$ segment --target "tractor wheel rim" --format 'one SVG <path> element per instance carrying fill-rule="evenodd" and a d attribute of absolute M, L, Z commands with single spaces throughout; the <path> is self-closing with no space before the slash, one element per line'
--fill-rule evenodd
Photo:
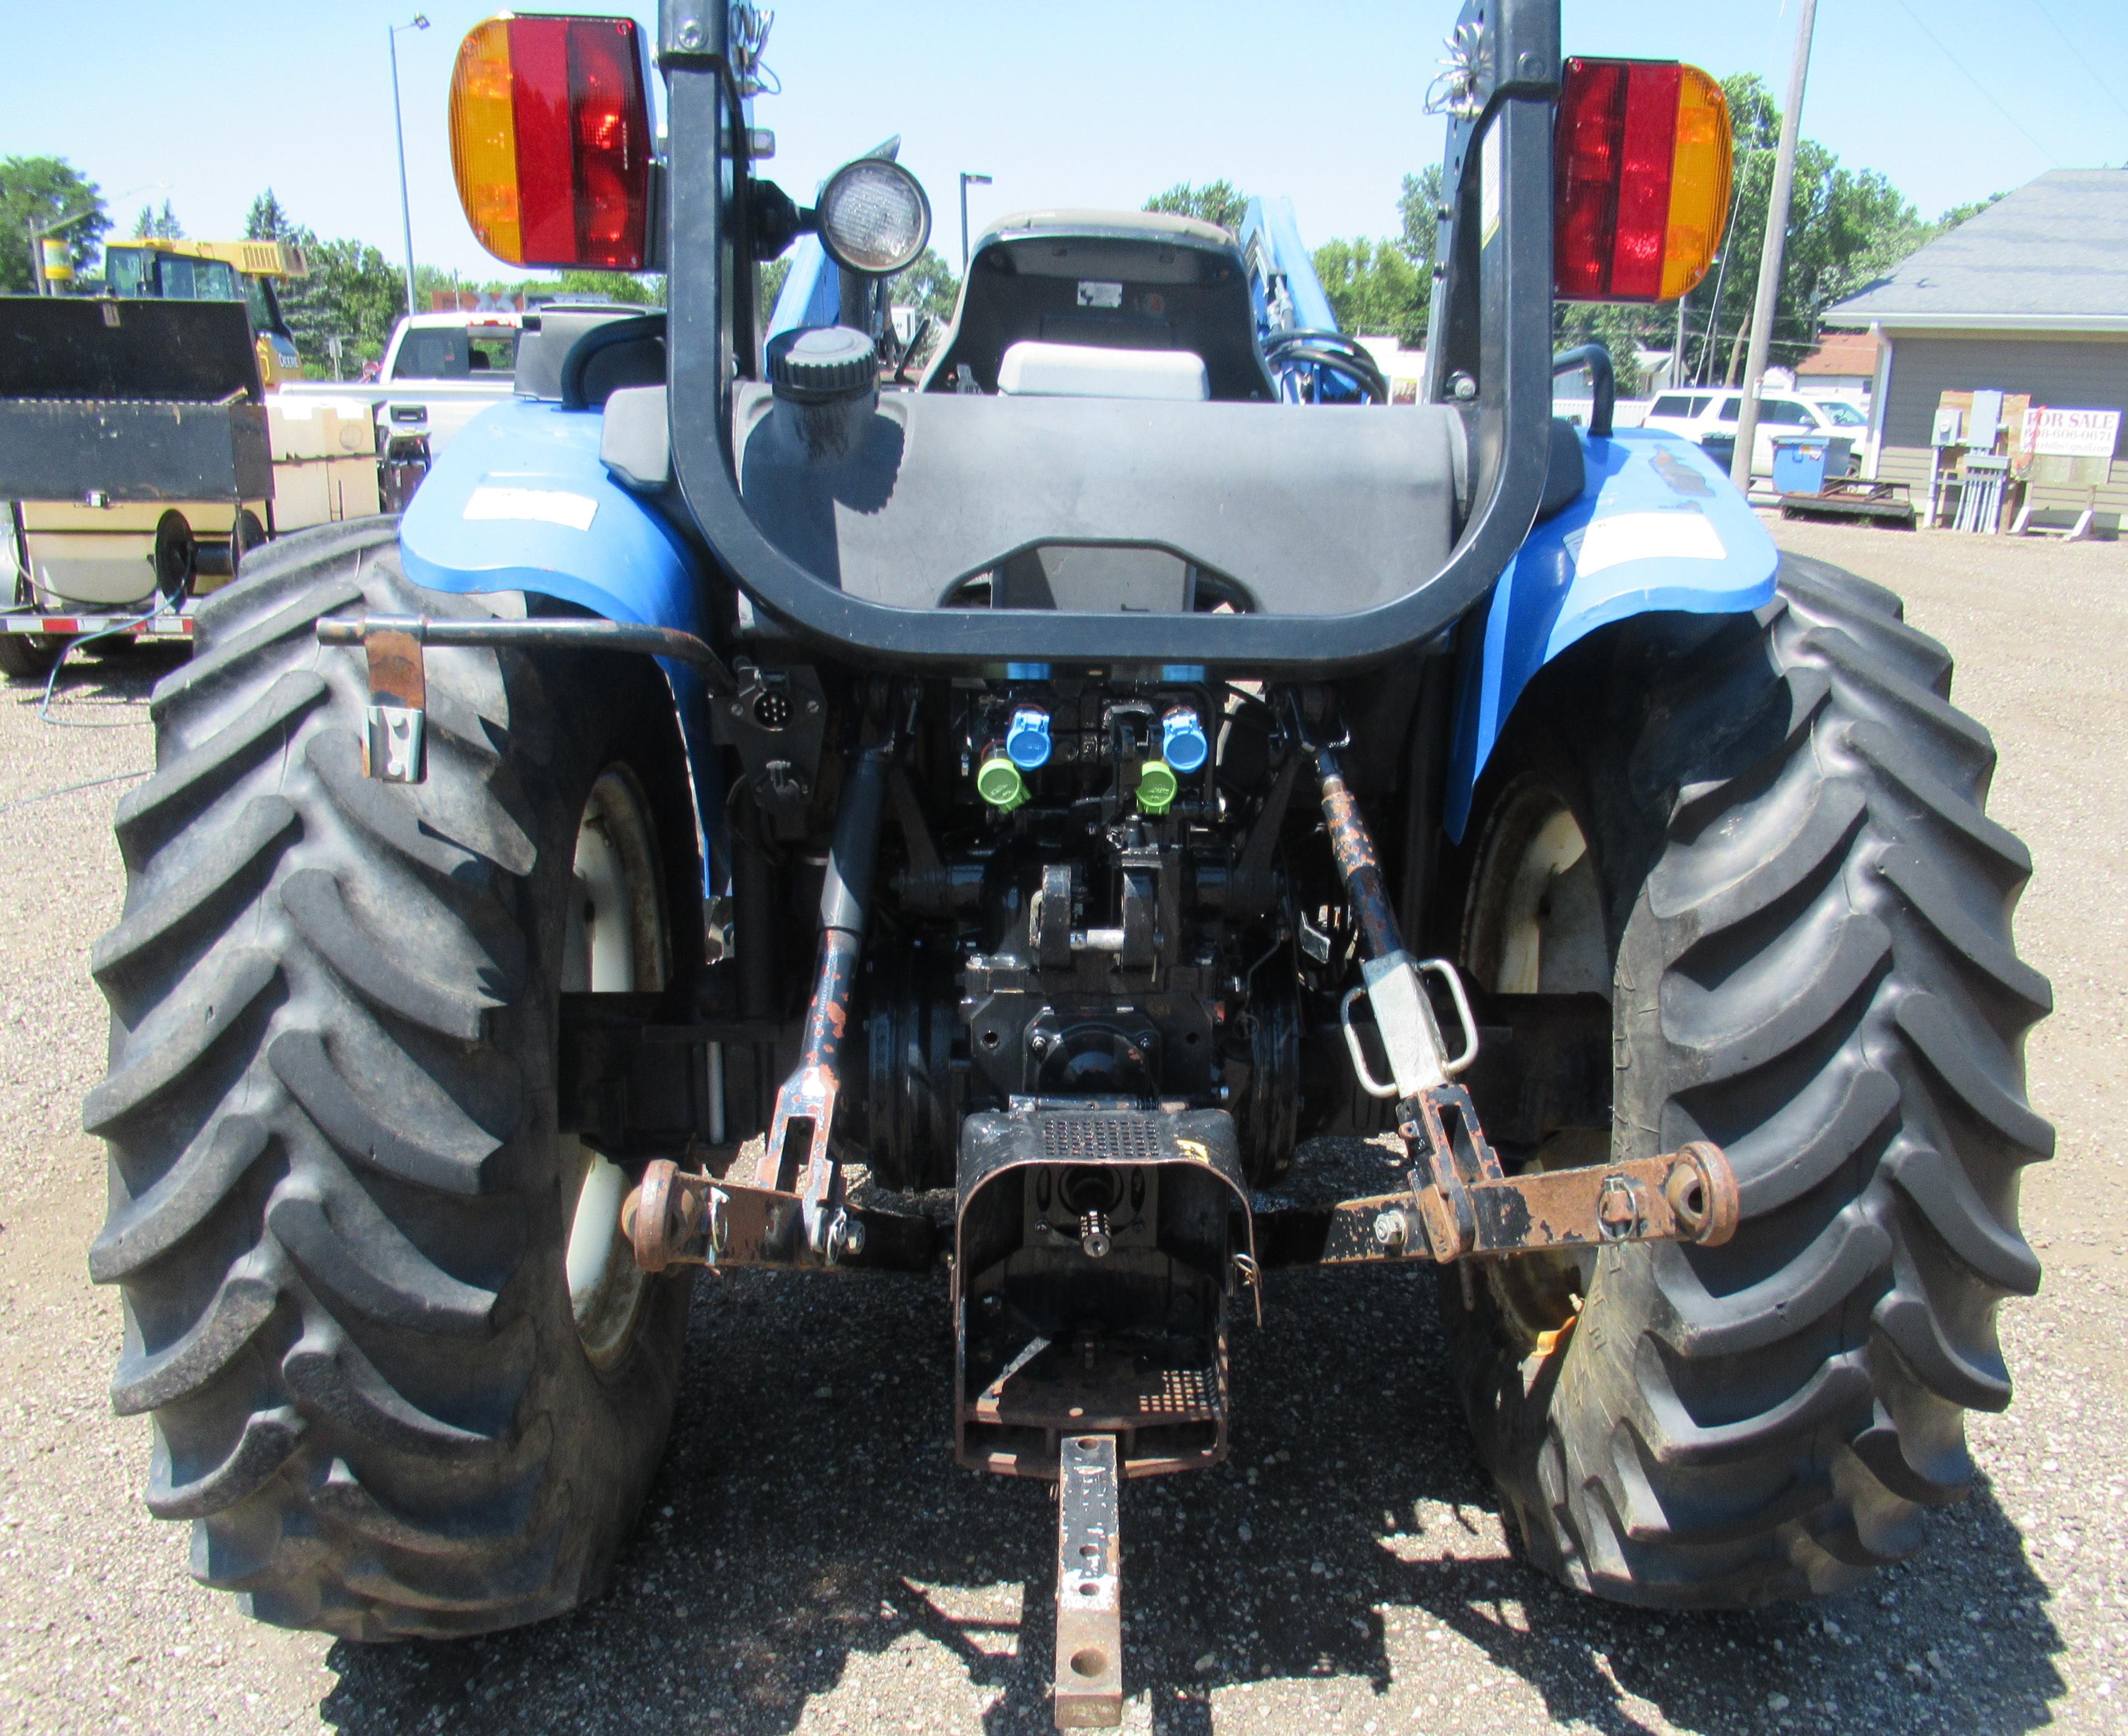
<path fill-rule="evenodd" d="M 1465 920 L 1463 955 L 1481 986 L 1496 994 L 1598 992 L 1611 998 L 1609 951 L 1599 892 L 1585 837 L 1565 799 L 1540 780 L 1525 777 L 1503 794 L 1483 838 Z M 1484 1283 L 1505 1328 L 1526 1354 L 1547 1355 L 1562 1346 L 1594 1279 L 1594 1255 L 1532 1254 L 1484 1264 Z M 1609 1135 L 1587 1129 L 1552 1133 L 1517 1166 L 1526 1171 L 1598 1164 L 1608 1156 Z"/>
<path fill-rule="evenodd" d="M 652 828 L 640 788 L 623 767 L 614 766 L 600 776 L 588 797 L 578 828 L 563 948 L 563 991 L 623 994 L 663 989 L 667 951 Z M 625 1354 L 641 1318 L 649 1282 L 633 1258 L 621 1226 L 622 1207 L 632 1180 L 608 1155 L 572 1134 L 562 1136 L 564 1178 L 573 1177 L 575 1190 L 564 1264 L 571 1309 L 585 1353 L 596 1365 L 608 1366 Z"/>

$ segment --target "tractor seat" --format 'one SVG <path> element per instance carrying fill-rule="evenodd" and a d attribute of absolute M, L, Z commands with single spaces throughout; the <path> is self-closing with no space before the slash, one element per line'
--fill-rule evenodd
<path fill-rule="evenodd" d="M 1026 396 L 1202 396 L 1215 401 L 1275 402 L 1278 395 L 1261 359 L 1242 254 L 1227 230 L 1197 220 L 1161 213 L 1058 210 L 1024 212 L 1005 218 L 981 236 L 967 273 L 955 317 L 922 382 L 923 391 Z M 1178 391 L 1187 365 L 1170 360 L 1179 353 L 1202 365 L 1203 392 Z M 1082 367 L 1056 354 L 1067 347 L 1096 352 Z M 1156 353 L 1134 368 L 1112 353 Z M 1095 391 L 1104 381 L 1117 390 Z"/>
<path fill-rule="evenodd" d="M 1208 372 L 1201 358 L 1190 350 L 1114 349 L 1080 344 L 1021 341 L 1007 349 L 999 370 L 999 394 L 1006 396 L 1117 397 L 1169 401 L 1206 400 L 1209 396 Z"/>

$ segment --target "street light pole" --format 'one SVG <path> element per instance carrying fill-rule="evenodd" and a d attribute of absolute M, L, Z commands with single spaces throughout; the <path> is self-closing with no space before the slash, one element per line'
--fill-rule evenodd
<path fill-rule="evenodd" d="M 1801 0 L 1786 106 L 1783 116 L 1767 216 L 1731 476 L 1736 487 L 1748 495 L 1764 374 L 1769 359 L 1771 334 L 1782 268 L 1786 225 L 1790 209 L 1800 118 L 1812 44 L 1816 0 Z"/>
<path fill-rule="evenodd" d="M 967 205 L 967 189 L 971 184 L 987 186 L 993 183 L 990 175 L 962 172 L 959 176 L 959 196 L 963 278 L 968 268 L 970 252 Z"/>
<path fill-rule="evenodd" d="M 402 235 L 405 246 L 406 312 L 410 319 L 416 314 L 415 264 L 411 231 L 411 213 L 403 133 L 403 125 L 396 50 L 396 36 L 402 30 L 425 31 L 430 26 L 425 16 L 416 14 L 409 23 L 387 27 L 392 76 L 395 128 L 402 211 Z"/>

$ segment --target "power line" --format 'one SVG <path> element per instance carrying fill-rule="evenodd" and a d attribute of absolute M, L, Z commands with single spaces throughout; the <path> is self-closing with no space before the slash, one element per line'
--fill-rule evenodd
<path fill-rule="evenodd" d="M 2043 0 L 2032 0 L 2033 5 L 2069 52 L 2070 56 L 2116 110 L 2128 117 L 2128 104 L 2124 104 L 2111 87 L 2092 68 L 2087 57 L 2087 50 L 2079 49 L 2047 9 Z"/>
<path fill-rule="evenodd" d="M 1898 3 L 1917 27 L 1993 107 L 2054 167 L 2061 167 L 2060 163 L 1974 74 L 1929 27 L 1906 0 L 1898 0 Z"/>

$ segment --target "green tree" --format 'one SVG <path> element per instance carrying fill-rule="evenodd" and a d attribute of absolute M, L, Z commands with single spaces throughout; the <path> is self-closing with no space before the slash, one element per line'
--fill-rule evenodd
<path fill-rule="evenodd" d="M 309 264 L 308 275 L 289 282 L 280 293 L 285 317 L 306 372 L 315 377 L 335 377 L 330 339 L 341 340 L 341 375 L 351 374 L 362 362 L 380 359 L 396 323 L 404 312 L 404 277 L 375 246 L 349 239 L 321 240 L 306 227 L 294 225 L 279 237 L 302 249 Z"/>
<path fill-rule="evenodd" d="M 1440 211 L 1446 203 L 1446 173 L 1442 164 L 1431 164 L 1417 174 L 1404 175 L 1398 204 L 1400 222 L 1399 250 L 1414 268 L 1430 276 L 1436 254 Z"/>
<path fill-rule="evenodd" d="M 1929 225 L 1880 172 L 1845 168 L 1829 149 L 1807 138 L 1800 141 L 1769 353 L 1774 364 L 1792 368 L 1818 344 L 1824 310 L 1877 277 L 1969 210 Z M 1686 360 L 1691 377 L 1719 382 L 1739 377 L 1748 334 L 1781 117 L 1770 91 L 1756 74 L 1739 74 L 1722 81 L 1731 113 L 1735 160 L 1732 211 L 1722 261 L 1686 299 Z M 1643 311 L 1621 322 L 1651 347 L 1669 349 L 1674 341 L 1676 311 L 1669 306 Z"/>
<path fill-rule="evenodd" d="M 137 214 L 131 233 L 133 239 L 183 239 L 186 232 L 173 212 L 171 202 L 166 198 L 159 214 L 151 204 L 144 205 Z"/>
<path fill-rule="evenodd" d="M 644 306 L 663 306 L 665 301 L 665 279 L 660 273 L 637 276 L 615 272 L 568 269 L 551 278 L 505 282 L 499 280 L 483 284 L 462 283 L 440 273 L 433 287 L 447 291 L 453 289 L 506 296 L 521 295 L 529 301 L 538 300 L 602 301 Z M 430 283 L 425 268 L 416 273 L 422 306 L 427 307 Z"/>
<path fill-rule="evenodd" d="M 926 366 L 938 350 L 954 315 L 961 283 L 947 259 L 934 249 L 929 249 L 894 282 L 891 298 L 895 305 L 914 307 L 918 311 L 919 323 L 927 317 L 931 323 L 928 332 L 905 366 L 912 369 Z"/>
<path fill-rule="evenodd" d="M 1391 335 L 1408 349 L 1424 344 L 1429 320 L 1439 210 L 1446 197 L 1444 170 L 1431 164 L 1418 173 L 1404 176 L 1398 203 L 1399 232 L 1394 240 L 1333 240 L 1315 250 L 1313 265 L 1342 330 L 1358 334 Z"/>
<path fill-rule="evenodd" d="M 295 221 L 269 187 L 255 198 L 246 215 L 246 238 L 283 241 L 302 249 L 308 263 L 308 274 L 277 284 L 276 293 L 306 373 L 312 377 L 335 377 L 330 339 L 340 341 L 340 377 L 353 372 L 361 362 L 380 358 L 395 320 L 403 309 L 403 281 L 375 248 L 354 240 L 321 240 L 312 230 Z"/>
<path fill-rule="evenodd" d="M 1180 182 L 1147 200 L 1144 211 L 1181 215 L 1212 223 L 1232 231 L 1238 229 L 1246 213 L 1248 198 L 1228 181 L 1222 178 L 1199 186 Z"/>
<path fill-rule="evenodd" d="M 1342 330 L 1356 334 L 1392 335 L 1407 347 L 1423 344 L 1432 278 L 1413 263 L 1396 241 L 1332 240 L 1314 251 L 1313 267 Z"/>
<path fill-rule="evenodd" d="M 617 272 L 572 271 L 563 272 L 560 279 L 561 293 L 573 298 L 601 299 L 644 306 L 663 306 L 665 298 L 663 277 L 643 277 Z"/>
<path fill-rule="evenodd" d="M 768 315 L 772 312 L 791 269 L 791 260 L 788 254 L 765 264 L 760 269 L 759 306 L 764 325 Z"/>
<path fill-rule="evenodd" d="M 1947 209 L 1937 220 L 1930 239 L 1954 229 L 2007 197 L 2007 192 L 1997 192 L 1981 200 L 1960 204 Z"/>
<path fill-rule="evenodd" d="M 112 228 L 99 188 L 61 158 L 11 156 L 0 159 L 0 293 L 30 293 L 36 285 L 31 266 L 31 230 L 44 229 L 78 211 L 88 214 L 64 229 L 77 277 L 94 268 L 100 257 L 99 239 Z"/>
<path fill-rule="evenodd" d="M 1627 304 L 1555 303 L 1554 345 L 1557 351 L 1600 342 L 1612 355 L 1618 396 L 1630 398 L 1640 396 L 1647 383 L 1635 354 L 1639 348 L 1669 349 L 1674 340 L 1675 311 L 1669 304 L 1654 309 Z M 1568 382 L 1560 388 L 1565 396 L 1575 396 L 1576 388 Z"/>
<path fill-rule="evenodd" d="M 927 248 L 921 256 L 894 280 L 891 298 L 895 305 L 915 307 L 921 315 L 928 315 L 939 330 L 950 320 L 957 298 L 959 282 L 946 259 L 935 249 Z M 790 275 L 792 257 L 787 254 L 762 266 L 760 301 L 763 320 L 772 312 Z"/>
<path fill-rule="evenodd" d="M 245 240 L 283 241 L 292 234 L 292 224 L 269 186 L 254 199 L 247 213 L 245 232 Z"/>
<path fill-rule="evenodd" d="M 932 319 L 935 328 L 942 331 L 952 317 L 958 296 L 959 281 L 947 259 L 934 249 L 929 248 L 899 278 L 892 289 L 895 303 L 912 306 Z"/>

